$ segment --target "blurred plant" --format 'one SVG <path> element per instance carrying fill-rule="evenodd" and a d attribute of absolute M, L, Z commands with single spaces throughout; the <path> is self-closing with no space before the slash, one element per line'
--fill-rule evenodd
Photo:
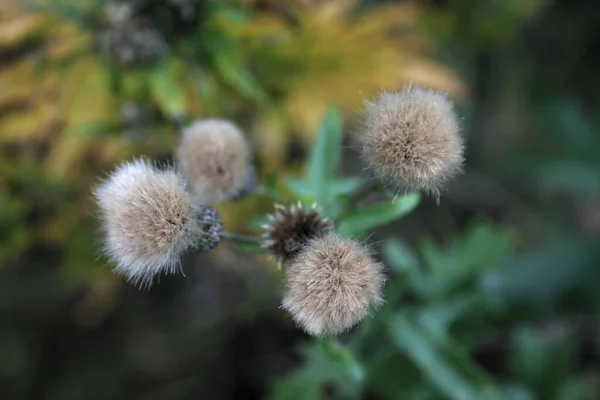
<path fill-rule="evenodd" d="M 14 259 L 27 248 L 39 244 L 58 248 L 73 245 L 71 251 L 79 254 L 80 245 L 66 239 L 75 236 L 94 240 L 94 230 L 88 219 L 88 189 L 98 170 L 132 154 L 146 153 L 162 158 L 175 143 L 171 128 L 190 121 L 192 116 L 226 115 L 245 123 L 257 158 L 259 176 L 286 163 L 290 147 L 310 143 L 320 117 L 331 103 L 348 110 L 349 123 L 362 100 L 383 88 L 400 89 L 408 80 L 457 94 L 463 89 L 451 72 L 428 59 L 429 41 L 417 32 L 418 8 L 413 2 L 383 5 L 355 13 L 355 1 L 316 2 L 100 0 L 91 2 L 38 0 L 6 1 L 0 5 L 0 50 L 3 55 L 0 83 L 0 143 L 4 156 L 0 164 L 0 184 L 5 188 L 1 200 L 7 216 L 0 219 L 6 240 L 1 242 L 0 257 Z M 251 201 L 240 207 L 219 206 L 225 224 L 238 223 L 258 206 Z M 84 274 L 89 262 L 74 262 L 79 272 Z M 82 201 L 82 207 L 64 207 L 65 201 Z"/>
<path fill-rule="evenodd" d="M 273 387 L 269 398 L 278 400 L 339 398 L 344 399 L 374 398 L 389 399 L 595 399 L 600 392 L 594 367 L 582 372 L 577 360 L 582 356 L 587 358 L 587 344 L 582 343 L 582 335 L 586 335 L 586 321 L 594 324 L 594 317 L 577 321 L 568 316 L 556 317 L 545 323 L 536 319 L 552 310 L 550 303 L 539 304 L 560 297 L 581 272 L 552 266 L 547 263 L 540 264 L 551 275 L 561 271 L 562 277 L 547 278 L 533 286 L 530 274 L 525 277 L 523 269 L 532 270 L 531 255 L 515 256 L 516 235 L 514 231 L 496 228 L 488 223 L 478 223 L 446 246 L 440 247 L 429 241 L 423 243 L 418 254 L 397 238 L 386 238 L 381 245 L 383 256 L 390 270 L 391 277 L 384 293 L 385 305 L 373 318 L 369 319 L 338 341 L 326 339 L 304 343 L 301 348 L 303 362 L 298 368 L 279 379 Z M 589 253 L 589 248 L 573 242 L 566 253 L 556 254 L 558 263 L 569 262 L 571 252 Z"/>
<path fill-rule="evenodd" d="M 114 271 L 137 285 L 148 287 L 163 274 L 174 274 L 185 249 L 193 247 L 200 251 L 211 251 L 223 238 L 272 252 L 285 274 L 285 294 L 282 304 L 299 326 L 314 336 L 335 335 L 351 328 L 380 305 L 384 280 L 382 264 L 373 259 L 371 249 L 356 240 L 380 225 L 388 223 L 412 210 L 418 202 L 418 190 L 429 189 L 440 181 L 440 176 L 456 172 L 462 162 L 462 140 L 451 103 L 441 94 L 408 86 L 402 93 L 385 95 L 398 101 L 370 104 L 366 128 L 358 134 L 365 152 L 374 147 L 386 153 L 383 157 L 377 151 L 367 156 L 376 169 L 397 169 L 403 166 L 411 170 L 410 174 L 388 174 L 381 177 L 396 190 L 415 190 L 409 194 L 392 193 L 392 200 L 369 206 L 361 206 L 363 197 L 379 188 L 378 181 L 355 178 L 338 179 L 342 134 L 341 117 L 337 111 L 329 111 L 323 123 L 303 180 L 286 181 L 294 199 L 289 209 L 277 204 L 275 214 L 267 216 L 268 222 L 262 225 L 262 239 L 223 232 L 220 217 L 213 210 L 206 218 L 205 205 L 239 198 L 239 188 L 246 186 L 247 171 L 251 170 L 247 145 L 240 130 L 232 123 L 214 119 L 196 122 L 184 129 L 177 153 L 178 167 L 190 184 L 189 190 L 175 172 L 169 169 L 157 170 L 142 160 L 123 164 L 94 191 L 100 207 L 107 254 L 116 265 Z M 264 189 L 263 193 L 277 201 L 284 197 L 273 190 L 277 186 Z M 382 150 L 382 141 L 387 143 L 394 151 Z M 305 212 L 306 203 L 314 205 Z M 338 234 L 331 232 L 337 226 Z"/>

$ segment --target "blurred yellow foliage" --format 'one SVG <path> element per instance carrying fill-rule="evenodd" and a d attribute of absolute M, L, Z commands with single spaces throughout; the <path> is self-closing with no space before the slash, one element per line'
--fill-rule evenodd
<path fill-rule="evenodd" d="M 20 171 L 31 171 L 29 184 L 42 181 L 61 188 L 50 213 L 39 219 L 24 237 L 22 230 L 14 229 L 14 240 L 20 243 L 39 240 L 58 244 L 66 242 L 76 231 L 92 209 L 89 203 L 90 186 L 96 182 L 98 171 L 135 153 L 165 154 L 165 146 L 174 146 L 174 138 L 167 124 L 156 125 L 148 134 L 136 139 L 115 130 L 97 136 L 83 129 L 91 123 L 119 127 L 123 102 L 130 99 L 150 99 L 166 118 L 243 115 L 244 121 L 239 121 L 251 135 L 263 172 L 279 170 L 285 162 L 288 147 L 293 136 L 307 146 L 326 109 L 332 105 L 342 107 L 350 127 L 358 121 L 364 99 L 369 99 L 381 90 L 396 90 L 410 82 L 460 95 L 463 89 L 455 75 L 427 56 L 432 50 L 431 42 L 417 30 L 421 9 L 413 2 L 389 3 L 355 12 L 356 0 L 269 2 L 276 7 L 257 7 L 242 24 L 218 11 L 208 18 L 232 41 L 240 43 L 240 59 L 248 64 L 251 75 L 239 72 L 222 53 L 216 52 L 214 63 L 230 85 L 238 85 L 247 96 L 222 95 L 221 110 L 205 100 L 219 94 L 220 87 L 214 76 L 202 73 L 204 66 L 191 63 L 174 51 L 152 70 L 126 69 L 120 71 L 122 87 L 118 96 L 111 86 L 111 69 L 92 52 L 92 32 L 51 15 L 24 13 L 17 1 L 7 0 L 0 7 L 0 53 L 12 55 L 0 64 L 0 145 L 4 155 L 0 163 L 0 184 L 3 189 L 14 179 L 24 179 Z M 261 203 L 251 198 L 240 204 L 220 206 L 227 227 L 233 229 L 243 224 Z M 23 198 L 7 198 L 7 202 L 35 202 L 26 192 Z M 256 7 L 256 2 L 245 1 L 243 7 Z"/>
<path fill-rule="evenodd" d="M 259 123 L 255 130 L 265 136 L 260 143 L 271 142 L 266 153 L 271 155 L 269 160 L 263 160 L 271 167 L 277 166 L 280 161 L 272 158 L 274 154 L 283 154 L 285 141 L 273 139 L 274 134 L 289 136 L 289 131 L 299 133 L 304 142 L 309 143 L 319 120 L 330 105 L 337 105 L 348 111 L 347 121 L 355 123 L 364 99 L 369 99 L 380 90 L 398 90 L 409 82 L 446 91 L 456 95 L 462 92 L 462 86 L 456 76 L 424 55 L 430 50 L 431 44 L 422 36 L 415 32 L 419 11 L 415 3 L 407 2 L 388 4 L 354 13 L 355 0 L 339 0 L 319 3 L 305 7 L 300 7 L 295 14 L 295 23 L 291 24 L 279 14 L 268 14 L 258 18 L 239 35 L 252 38 L 257 56 L 258 69 L 265 72 L 262 81 L 265 85 L 274 87 L 285 94 L 280 103 L 275 105 Z M 279 144 L 280 148 L 274 148 L 273 140 Z M 274 121 L 277 113 L 281 121 Z M 263 43 L 268 39 L 268 47 Z"/>

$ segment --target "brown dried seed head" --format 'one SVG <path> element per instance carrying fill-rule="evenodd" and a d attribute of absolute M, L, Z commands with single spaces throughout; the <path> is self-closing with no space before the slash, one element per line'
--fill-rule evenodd
<path fill-rule="evenodd" d="M 180 143 L 176 153 L 177 162 L 184 175 L 189 182 L 191 190 L 199 203 L 206 204 L 216 203 L 233 199 L 238 199 L 243 195 L 248 195 L 255 178 L 254 171 L 251 163 L 249 146 L 244 136 L 237 126 L 228 121 L 216 119 L 208 119 L 196 122 L 183 130 Z"/>
<path fill-rule="evenodd" d="M 332 234 L 311 240 L 298 254 L 285 269 L 285 295 L 282 306 L 289 312 L 298 325 L 311 335 L 318 336 L 341 333 L 355 325 L 377 306 L 382 303 L 381 292 L 384 282 L 383 265 L 372 259 L 368 250 L 357 242 Z"/>
<path fill-rule="evenodd" d="M 294 255 L 298 253 L 304 244 L 311 239 L 316 237 L 320 237 L 328 233 L 332 229 L 333 225 L 331 220 L 323 217 L 321 211 L 317 208 L 316 204 L 309 208 L 305 208 L 301 202 L 287 207 L 278 204 L 275 207 L 275 212 L 269 216 L 269 223 L 263 226 L 264 231 L 263 235 L 262 246 L 272 252 L 280 266 L 288 262 Z"/>
<path fill-rule="evenodd" d="M 408 87 L 399 93 L 382 93 L 375 103 L 368 103 L 366 111 L 366 119 L 364 132 L 358 138 L 363 148 L 363 156 L 372 168 L 376 176 L 397 190 L 423 190 L 437 195 L 444 184 L 461 170 L 464 149 L 459 127 L 451 102 L 442 94 L 430 90 Z"/>

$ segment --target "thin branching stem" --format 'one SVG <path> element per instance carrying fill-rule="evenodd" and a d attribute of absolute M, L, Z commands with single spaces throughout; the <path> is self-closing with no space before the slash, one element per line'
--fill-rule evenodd
<path fill-rule="evenodd" d="M 222 239 L 231 241 L 239 243 L 253 244 L 260 245 L 261 241 L 260 238 L 243 235 L 234 233 L 222 232 L 220 236 L 221 236 Z"/>

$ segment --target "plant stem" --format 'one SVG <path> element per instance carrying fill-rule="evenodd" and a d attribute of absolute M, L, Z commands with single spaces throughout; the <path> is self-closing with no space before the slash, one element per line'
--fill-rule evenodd
<path fill-rule="evenodd" d="M 239 243 L 253 244 L 260 245 L 261 240 L 257 237 L 253 237 L 239 234 L 224 232 L 222 232 L 220 236 L 223 240 L 228 240 Z"/>

